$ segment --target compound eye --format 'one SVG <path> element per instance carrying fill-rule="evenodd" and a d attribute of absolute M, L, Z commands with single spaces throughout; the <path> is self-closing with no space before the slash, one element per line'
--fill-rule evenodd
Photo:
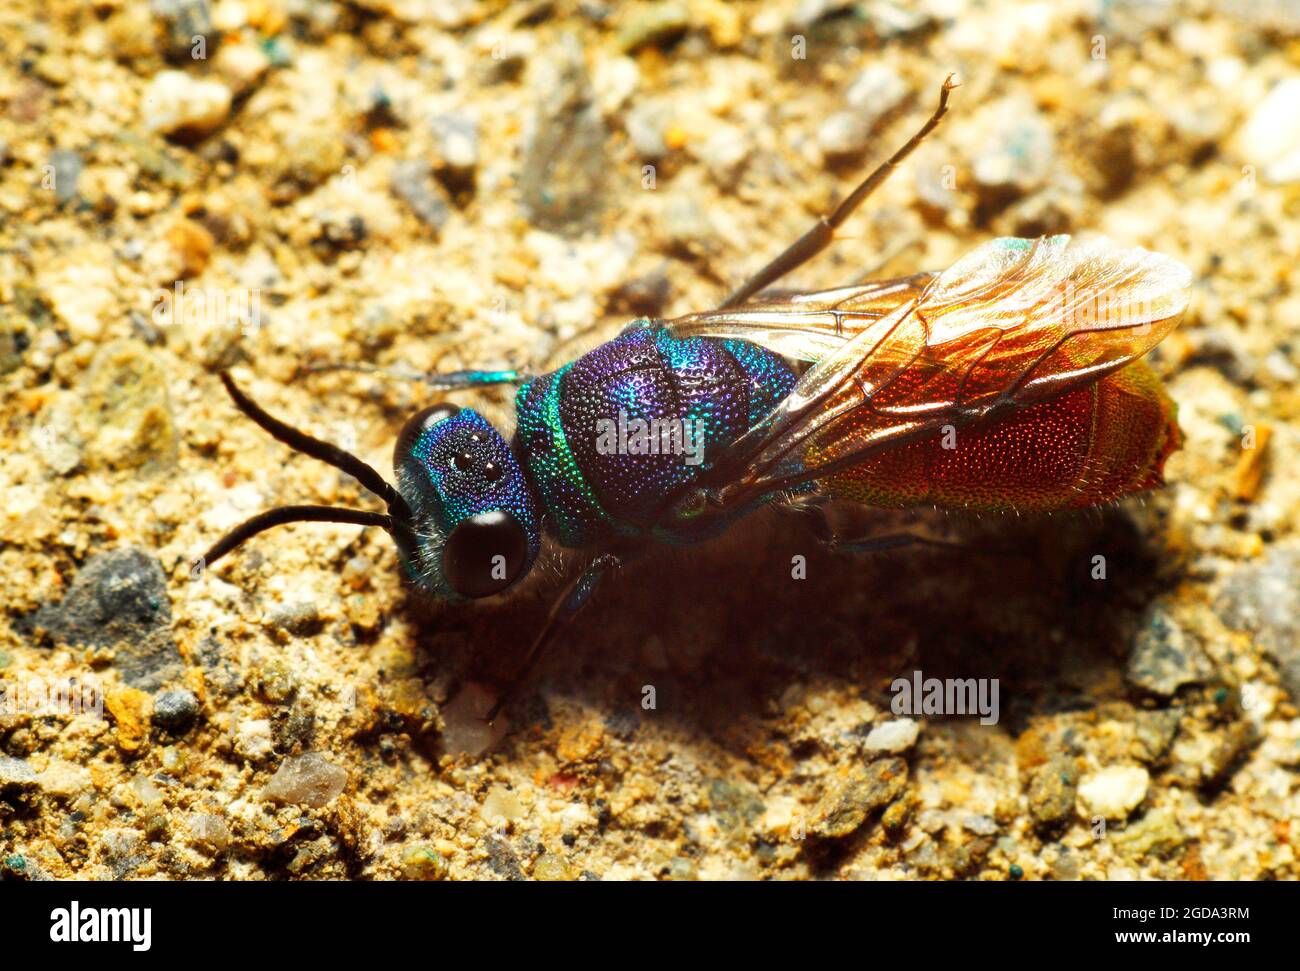
<path fill-rule="evenodd" d="M 511 585 L 522 573 L 528 554 L 528 538 L 522 526 L 513 514 L 503 509 L 478 514 L 463 521 L 453 530 L 445 545 L 442 562 L 443 572 L 450 586 L 460 595 L 473 600 L 497 593 Z"/>
<path fill-rule="evenodd" d="M 416 412 L 407 421 L 397 439 L 394 458 L 396 463 L 400 463 L 410 452 L 424 431 L 441 421 L 458 414 L 461 409 L 456 405 L 448 403 L 439 403 Z"/>

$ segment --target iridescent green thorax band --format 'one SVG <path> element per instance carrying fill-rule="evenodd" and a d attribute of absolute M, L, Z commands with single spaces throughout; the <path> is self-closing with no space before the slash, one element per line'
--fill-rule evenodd
<path fill-rule="evenodd" d="M 570 365 L 521 385 L 516 396 L 517 425 L 515 446 L 521 462 L 531 473 L 533 483 L 551 520 L 556 540 L 566 547 L 575 548 L 590 544 L 603 536 L 614 523 L 601 505 L 575 458 L 562 425 L 560 409 L 560 398 L 564 375 L 571 369 Z"/>

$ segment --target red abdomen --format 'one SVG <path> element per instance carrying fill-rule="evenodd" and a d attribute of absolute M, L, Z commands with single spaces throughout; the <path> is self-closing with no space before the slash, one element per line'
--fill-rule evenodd
<path fill-rule="evenodd" d="M 1140 360 L 1092 384 L 986 424 L 981 424 L 891 450 L 866 464 L 826 479 L 823 486 L 833 495 L 875 506 L 907 506 L 919 504 L 982 510 L 1044 511 L 1092 506 L 1113 501 L 1125 495 L 1163 485 L 1163 462 L 1182 442 L 1174 404 L 1151 369 Z"/>

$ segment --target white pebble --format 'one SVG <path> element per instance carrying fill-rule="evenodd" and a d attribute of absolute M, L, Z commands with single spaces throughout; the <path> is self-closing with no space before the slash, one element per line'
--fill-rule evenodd
<path fill-rule="evenodd" d="M 903 752 L 911 748 L 917 741 L 920 729 L 918 723 L 911 719 L 905 718 L 885 722 L 873 728 L 865 740 L 865 746 L 868 750 L 895 753 Z"/>
<path fill-rule="evenodd" d="M 481 807 L 481 816 L 488 825 L 495 827 L 507 825 L 525 814 L 525 810 L 516 793 L 502 786 L 494 786 L 488 793 Z"/>
<path fill-rule="evenodd" d="M 226 85 L 216 81 L 195 79 L 180 71 L 167 70 L 156 75 L 145 91 L 143 102 L 144 121 L 147 128 L 169 134 L 185 131 L 204 134 L 218 127 L 229 115 L 232 97 L 231 91 Z"/>
<path fill-rule="evenodd" d="M 273 750 L 273 741 L 270 721 L 265 719 L 244 719 L 239 722 L 234 733 L 234 749 L 241 756 L 251 761 L 257 761 L 270 755 Z"/>
<path fill-rule="evenodd" d="M 1255 109 L 1241 130 L 1238 143 L 1238 148 L 1245 162 L 1257 166 L 1266 181 L 1280 183 L 1300 180 L 1300 77 L 1291 77 L 1276 84 Z"/>
<path fill-rule="evenodd" d="M 1146 798 L 1149 784 L 1149 775 L 1145 767 L 1116 765 L 1105 768 L 1082 779 L 1078 788 L 1079 796 L 1089 816 L 1100 816 L 1110 819 L 1124 819 Z"/>

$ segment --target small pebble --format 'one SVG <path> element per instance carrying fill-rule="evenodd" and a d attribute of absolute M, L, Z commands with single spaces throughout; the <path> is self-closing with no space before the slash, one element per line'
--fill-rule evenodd
<path fill-rule="evenodd" d="M 906 786 L 908 775 L 907 764 L 898 758 L 884 758 L 871 763 L 864 769 L 856 770 L 846 779 L 837 781 L 823 797 L 813 812 L 809 832 L 827 838 L 841 838 L 854 832 L 864 824 L 870 813 L 886 805 L 900 795 Z"/>
<path fill-rule="evenodd" d="M 235 752 L 242 757 L 251 761 L 257 761 L 269 757 L 274 749 L 274 744 L 270 721 L 266 719 L 241 719 L 235 728 L 233 744 Z"/>
<path fill-rule="evenodd" d="M 56 150 L 50 154 L 49 163 L 53 180 L 53 190 L 57 201 L 61 204 L 69 202 L 78 196 L 78 184 L 84 165 L 80 153 L 69 150 Z"/>
<path fill-rule="evenodd" d="M 31 789 L 38 785 L 37 775 L 28 763 L 24 760 L 0 755 L 0 793 L 7 791 Z"/>
<path fill-rule="evenodd" d="M 1165 606 L 1157 602 L 1150 607 L 1140 625 L 1126 671 L 1127 679 L 1136 686 L 1166 697 L 1172 696 L 1181 686 L 1202 680 L 1210 673 L 1210 665 L 1196 635 L 1180 624 Z"/>
<path fill-rule="evenodd" d="M 216 43 L 217 37 L 207 0 L 154 0 L 148 6 L 164 27 L 159 39 L 166 57 L 176 62 L 192 62 L 196 51 L 195 37 L 202 38 L 203 50 L 208 51 Z"/>
<path fill-rule="evenodd" d="M 146 129 L 169 135 L 198 137 L 209 133 L 225 122 L 231 107 L 232 93 L 229 87 L 218 81 L 196 79 L 183 72 L 168 70 L 157 74 L 145 91 L 142 104 Z"/>
<path fill-rule="evenodd" d="M 349 776 L 346 770 L 330 762 L 318 753 L 312 752 L 286 759 L 262 792 L 265 798 L 282 803 L 303 805 L 315 808 L 327 805 L 340 795 L 347 784 Z"/>
<path fill-rule="evenodd" d="M 167 732 L 180 735 L 191 727 L 200 711 L 197 697 L 189 690 L 166 690 L 155 695 L 152 722 Z"/>
<path fill-rule="evenodd" d="M 459 173 L 470 172 L 477 167 L 479 159 L 479 133 L 477 120 L 471 115 L 464 113 L 449 113 L 432 116 L 429 122 L 440 162 L 445 167 Z"/>
<path fill-rule="evenodd" d="M 188 825 L 191 838 L 197 845 L 214 852 L 222 852 L 227 849 L 231 838 L 229 827 L 220 816 L 209 813 L 196 813 L 189 816 Z"/>
<path fill-rule="evenodd" d="M 618 42 L 624 53 L 633 53 L 644 47 L 665 44 L 681 36 L 690 26 L 690 10 L 688 6 L 675 0 L 656 0 L 656 2 L 638 2 L 626 4 L 621 11 L 621 22 L 618 34 Z"/>
<path fill-rule="evenodd" d="M 491 725 L 484 721 L 484 717 L 497 701 L 496 696 L 486 688 L 475 683 L 467 683 L 441 710 L 444 728 L 442 740 L 446 753 L 453 756 L 464 754 L 476 757 L 487 751 L 503 737 L 508 726 L 508 720 L 502 715 Z"/>
<path fill-rule="evenodd" d="M 1050 830 L 1063 824 L 1075 811 L 1077 791 L 1077 775 L 1072 760 L 1062 754 L 1033 770 L 1028 779 L 1027 793 L 1030 815 L 1037 827 L 1044 830 Z"/>
<path fill-rule="evenodd" d="M 624 117 L 624 125 L 639 160 L 643 162 L 655 162 L 669 153 L 664 135 L 672 118 L 672 106 L 663 98 L 647 97 L 636 101 L 630 106 Z"/>
<path fill-rule="evenodd" d="M 579 236 L 604 209 L 606 191 L 612 166 L 608 156 L 608 130 L 598 108 L 587 71 L 584 52 L 575 38 L 566 34 L 563 41 L 550 47 L 551 55 L 538 63 L 539 76 L 535 85 L 536 111 L 519 178 L 519 188 L 523 206 L 531 222 L 540 228 L 567 236 Z"/>
<path fill-rule="evenodd" d="M 576 876 L 572 869 L 563 858 L 553 853 L 548 852 L 539 857 L 533 867 L 532 875 L 535 880 L 542 881 L 573 881 Z"/>
<path fill-rule="evenodd" d="M 1278 82 L 1255 108 L 1241 130 L 1238 141 L 1238 148 L 1245 162 L 1257 165 L 1265 181 L 1276 184 L 1300 181 L 1300 77 L 1291 77 Z"/>
<path fill-rule="evenodd" d="M 446 223 L 450 210 L 443 191 L 433 178 L 430 163 L 419 158 L 395 162 L 390 177 L 390 187 L 394 195 L 404 201 L 421 222 L 436 232 Z"/>
<path fill-rule="evenodd" d="M 250 43 L 222 44 L 214 60 L 214 70 L 229 84 L 233 91 L 242 93 L 250 89 L 258 83 L 270 68 L 272 62 L 260 46 Z"/>
<path fill-rule="evenodd" d="M 162 566 L 151 552 L 138 547 L 121 547 L 96 554 L 85 562 L 75 576 L 67 594 L 59 604 L 46 606 L 37 612 L 36 621 L 57 640 L 85 646 L 115 648 L 113 664 L 128 686 L 148 691 L 158 690 L 165 681 L 181 676 L 184 666 L 171 632 L 171 606 Z"/>
<path fill-rule="evenodd" d="M 864 746 L 867 750 L 877 752 L 900 753 L 910 749 L 917 741 L 920 729 L 919 724 L 912 719 L 904 718 L 885 722 L 874 727 L 867 736 Z"/>
<path fill-rule="evenodd" d="M 48 795 L 69 799 L 89 790 L 92 785 L 92 778 L 88 769 L 71 762 L 56 759 L 51 761 L 39 775 L 38 779 L 41 790 Z"/>
<path fill-rule="evenodd" d="M 480 813 L 489 826 L 496 827 L 506 825 L 524 816 L 525 810 L 516 793 L 502 786 L 494 786 L 489 792 L 482 805 Z"/>
<path fill-rule="evenodd" d="M 402 859 L 402 873 L 405 878 L 411 880 L 436 881 L 445 879 L 448 873 L 448 866 L 444 857 L 434 849 L 425 845 L 417 845 L 405 850 Z"/>
<path fill-rule="evenodd" d="M 1084 777 L 1079 783 L 1078 794 L 1088 817 L 1100 816 L 1110 819 L 1125 819 L 1146 797 L 1150 780 L 1147 769 L 1137 766 L 1116 765 L 1108 767 Z"/>
<path fill-rule="evenodd" d="M 817 132 L 817 142 L 823 154 L 830 158 L 850 157 L 867 151 L 876 128 L 885 117 L 899 107 L 910 92 L 910 87 L 895 71 L 885 65 L 874 65 L 861 72 L 850 86 L 845 96 L 847 108 L 831 115 L 822 123 Z"/>
<path fill-rule="evenodd" d="M 1258 645 L 1271 655 L 1277 663 L 1282 682 L 1294 702 L 1300 703 L 1300 581 L 1300 547 L 1280 546 L 1271 550 L 1262 561 L 1239 567 L 1227 579 L 1213 607 L 1223 623 L 1234 629 L 1248 631 L 1255 635 Z"/>
<path fill-rule="evenodd" d="M 1041 186 L 1052 172 L 1056 156 L 1054 133 L 1046 120 L 1029 102 L 1014 98 L 1004 100 L 989 107 L 983 117 L 994 118 L 994 125 L 987 135 L 984 148 L 977 152 L 972 161 L 972 174 L 978 186 L 991 190 L 1011 189 L 1020 193 L 1026 193 Z"/>
<path fill-rule="evenodd" d="M 971 815 L 962 820 L 962 825 L 964 829 L 976 835 L 989 836 L 996 834 L 999 828 L 997 823 L 992 817 L 985 815 Z"/>
<path fill-rule="evenodd" d="M 90 468 L 133 469 L 161 473 L 175 462 L 178 440 L 168 387 L 168 375 L 161 358 L 140 341 L 125 338 L 100 345 L 80 386 L 80 410 L 76 418 L 77 429 L 85 444 L 83 459 Z"/>

